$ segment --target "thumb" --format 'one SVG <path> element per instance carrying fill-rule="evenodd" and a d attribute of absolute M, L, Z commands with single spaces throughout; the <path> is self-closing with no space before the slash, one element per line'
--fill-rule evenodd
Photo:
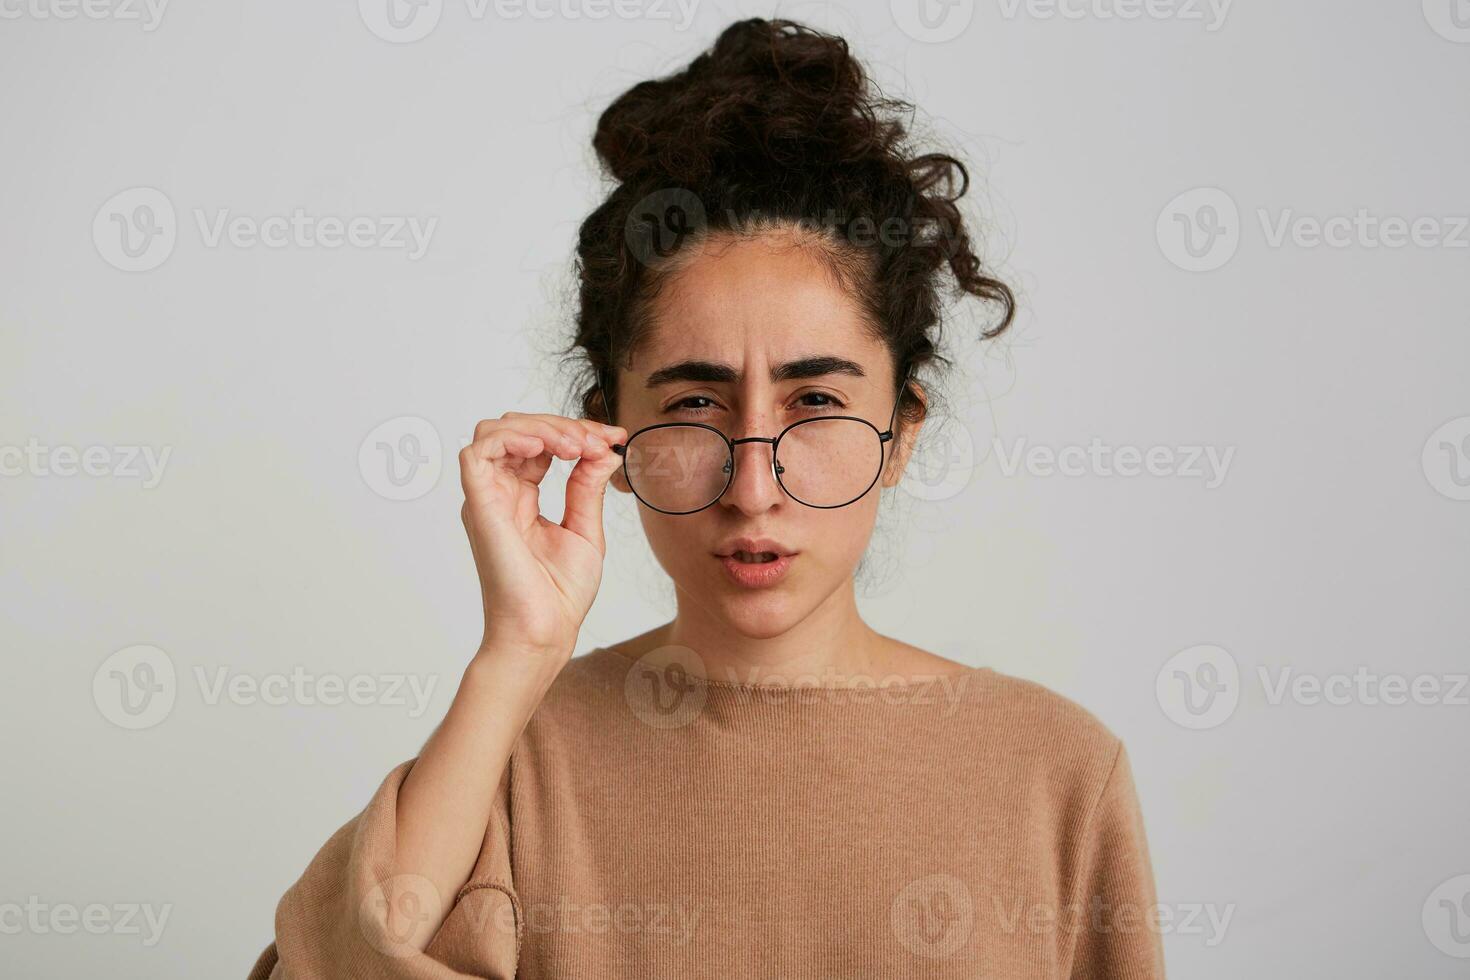
<path fill-rule="evenodd" d="M 605 551 L 603 527 L 603 502 L 608 481 L 622 464 L 622 457 L 609 450 L 598 456 L 582 456 L 573 468 L 566 487 L 564 517 L 561 526 L 589 541 L 601 552 Z"/>

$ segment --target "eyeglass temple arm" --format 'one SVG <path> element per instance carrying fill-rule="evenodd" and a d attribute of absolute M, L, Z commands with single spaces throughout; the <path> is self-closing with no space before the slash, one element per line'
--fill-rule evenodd
<path fill-rule="evenodd" d="M 880 441 L 887 442 L 893 438 L 893 428 L 896 421 L 898 407 L 912 377 L 912 367 L 906 373 L 897 394 L 887 430 L 880 434 Z"/>
<path fill-rule="evenodd" d="M 607 391 L 605 379 L 600 371 L 598 373 L 598 391 L 602 398 L 604 405 L 604 413 L 609 425 L 613 424 L 610 408 L 607 396 Z M 626 450 L 626 443 L 609 446 L 616 455 L 625 456 Z"/>

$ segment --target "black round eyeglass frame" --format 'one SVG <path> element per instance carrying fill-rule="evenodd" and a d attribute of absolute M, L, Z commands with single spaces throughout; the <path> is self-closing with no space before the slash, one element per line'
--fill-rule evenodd
<path fill-rule="evenodd" d="M 747 443 L 766 443 L 772 446 L 772 469 L 778 484 L 786 495 L 802 505 L 816 509 L 836 509 L 850 505 L 866 496 L 878 482 L 887 459 L 882 447 L 893 438 L 893 428 L 898 407 L 907 388 L 910 376 L 906 375 L 897 395 L 887 429 L 881 432 L 870 421 L 856 416 L 838 415 L 827 415 L 798 420 L 785 427 L 774 437 L 746 437 L 732 440 L 716 427 L 699 422 L 679 422 L 659 423 L 641 428 L 630 435 L 627 442 L 611 446 L 611 450 L 623 458 L 623 471 L 629 487 L 639 502 L 657 512 L 672 516 L 683 516 L 699 512 L 718 502 L 733 482 L 735 469 L 735 446 Z M 828 505 L 812 504 L 795 495 L 782 480 L 784 469 L 778 461 L 779 444 L 786 435 L 800 426 L 829 420 L 848 420 L 862 423 L 874 432 L 880 443 L 880 459 L 872 480 L 860 493 L 844 503 Z M 727 479 L 723 487 L 709 502 L 697 508 L 684 511 L 668 511 L 651 504 L 640 495 L 627 469 L 627 448 L 640 434 L 657 429 L 676 428 L 698 428 L 711 431 L 726 443 L 728 458 L 725 468 Z"/>

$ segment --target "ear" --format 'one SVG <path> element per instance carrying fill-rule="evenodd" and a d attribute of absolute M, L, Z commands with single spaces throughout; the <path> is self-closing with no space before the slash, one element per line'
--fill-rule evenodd
<path fill-rule="evenodd" d="M 886 488 L 897 486 L 902 478 L 906 467 L 911 457 L 920 432 L 926 419 L 928 402 L 927 395 L 918 381 L 911 378 L 909 385 L 911 390 L 920 403 L 918 418 L 912 421 L 903 420 L 900 412 L 900 420 L 895 422 L 896 427 L 882 481 L 882 486 Z"/>
<path fill-rule="evenodd" d="M 584 406 L 584 413 L 587 418 L 603 424 L 611 424 L 606 411 L 608 405 L 605 392 L 599 383 L 598 390 L 598 397 L 595 401 L 589 397 L 588 404 Z M 631 493 L 631 488 L 627 482 L 625 469 L 620 466 L 609 479 L 610 484 L 621 493 Z"/>
<path fill-rule="evenodd" d="M 626 471 L 621 465 L 614 473 L 608 482 L 621 493 L 631 493 L 631 489 L 626 480 Z"/>

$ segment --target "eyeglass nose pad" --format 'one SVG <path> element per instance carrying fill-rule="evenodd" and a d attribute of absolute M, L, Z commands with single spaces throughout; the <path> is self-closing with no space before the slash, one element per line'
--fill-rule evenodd
<path fill-rule="evenodd" d="M 785 472 L 785 468 L 778 462 L 773 462 L 774 472 L 778 477 Z M 726 475 L 730 474 L 732 470 L 732 461 L 728 459 L 722 467 L 722 473 Z"/>

